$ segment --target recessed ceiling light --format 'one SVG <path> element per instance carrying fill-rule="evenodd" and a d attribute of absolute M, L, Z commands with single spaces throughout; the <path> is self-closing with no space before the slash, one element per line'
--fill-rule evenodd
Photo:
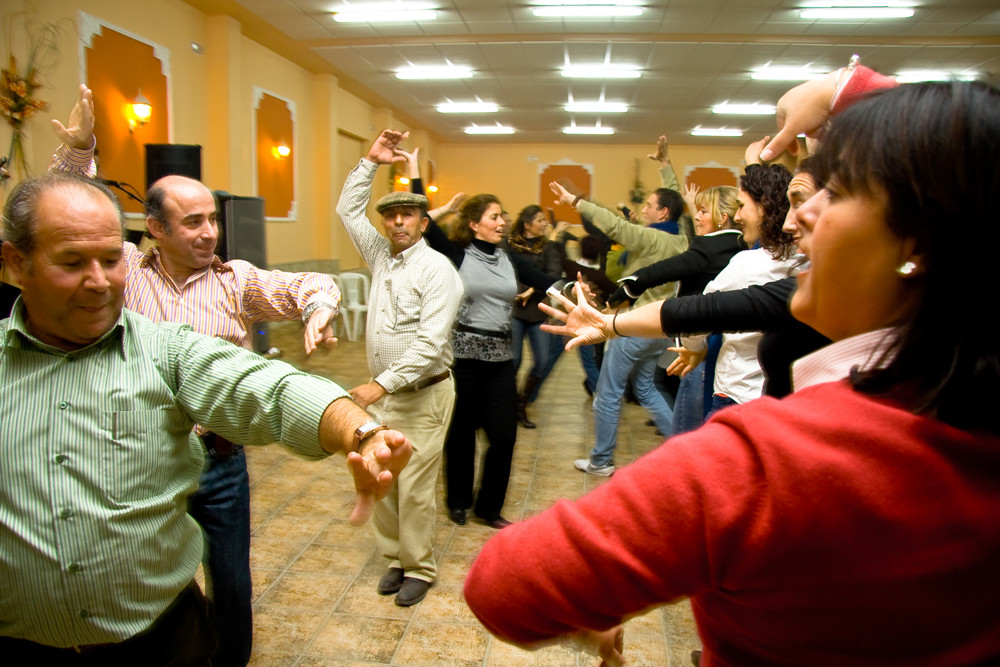
<path fill-rule="evenodd" d="M 432 5 L 424 3 L 376 3 L 357 6 L 346 5 L 333 10 L 333 19 L 337 22 L 363 22 L 367 23 L 386 22 L 410 22 L 432 20 L 437 19 L 437 13 Z"/>
<path fill-rule="evenodd" d="M 929 81 L 972 81 L 978 79 L 978 73 L 972 72 L 955 72 L 951 71 L 927 69 L 928 70 L 904 70 L 899 72 L 896 76 L 898 83 L 913 83 Z"/>
<path fill-rule="evenodd" d="M 589 64 L 587 65 L 567 65 L 561 71 L 561 76 L 569 78 L 639 78 L 641 75 L 641 70 L 636 66 L 632 65 L 610 64 Z"/>
<path fill-rule="evenodd" d="M 500 125 L 488 126 L 480 126 L 475 125 L 464 128 L 464 133 L 472 135 L 509 135 L 515 133 L 515 129 L 512 127 Z"/>
<path fill-rule="evenodd" d="M 776 111 L 774 106 L 760 103 L 744 104 L 738 104 L 726 102 L 714 106 L 711 111 L 716 114 L 747 115 L 773 115 Z"/>
<path fill-rule="evenodd" d="M 737 129 L 721 128 L 703 128 L 699 126 L 690 131 L 691 136 L 729 137 L 739 137 L 743 136 L 743 131 Z"/>
<path fill-rule="evenodd" d="M 641 16 L 644 8 L 633 5 L 615 4 L 608 2 L 589 4 L 575 2 L 571 4 L 565 4 L 535 7 L 532 11 L 535 16 L 544 17 L 604 18 L 608 17 Z"/>
<path fill-rule="evenodd" d="M 569 112 L 588 113 L 622 113 L 627 112 L 629 108 L 627 104 L 620 102 L 611 102 L 596 101 L 592 102 L 570 102 L 565 105 L 564 109 Z"/>
<path fill-rule="evenodd" d="M 751 71 L 750 75 L 753 80 L 802 81 L 820 79 L 826 75 L 826 71 L 815 69 L 807 65 L 801 66 L 773 66 L 766 64 Z"/>
<path fill-rule="evenodd" d="M 615 132 L 613 128 L 601 126 L 582 126 L 572 125 L 563 128 L 562 131 L 564 134 L 577 135 L 613 135 Z"/>
<path fill-rule="evenodd" d="M 473 76 L 473 72 L 471 68 L 467 66 L 450 65 L 424 66 L 413 65 L 396 71 L 396 78 L 409 80 L 416 79 L 446 79 L 469 78 Z"/>
<path fill-rule="evenodd" d="M 478 101 L 476 102 L 450 102 L 439 104 L 436 109 L 441 113 L 494 113 L 499 111 L 499 106 L 494 103 Z"/>

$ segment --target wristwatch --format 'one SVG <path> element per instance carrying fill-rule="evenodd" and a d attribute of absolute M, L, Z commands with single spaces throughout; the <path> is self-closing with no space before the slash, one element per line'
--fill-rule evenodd
<path fill-rule="evenodd" d="M 376 421 L 370 421 L 363 424 L 356 429 L 354 433 L 354 451 L 360 453 L 362 442 L 376 433 L 383 430 L 388 430 L 389 427 Z"/>

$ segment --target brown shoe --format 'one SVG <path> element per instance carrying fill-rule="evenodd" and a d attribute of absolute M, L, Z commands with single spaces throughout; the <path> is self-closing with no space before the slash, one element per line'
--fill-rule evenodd
<path fill-rule="evenodd" d="M 377 587 L 377 592 L 381 595 L 388 595 L 396 593 L 400 590 L 404 582 L 404 570 L 401 568 L 389 568 L 382 576 L 379 581 Z"/>
<path fill-rule="evenodd" d="M 402 607 L 406 607 L 414 605 L 423 600 L 431 586 L 431 582 L 411 577 L 405 577 L 395 599 L 395 604 Z"/>

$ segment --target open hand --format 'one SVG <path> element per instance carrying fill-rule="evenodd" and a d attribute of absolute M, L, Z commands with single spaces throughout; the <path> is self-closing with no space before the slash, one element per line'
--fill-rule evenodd
<path fill-rule="evenodd" d="M 356 494 L 355 505 L 349 521 L 353 525 L 358 526 L 368 521 L 372 513 L 375 503 L 390 491 L 393 483 L 408 462 L 412 452 L 412 444 L 402 433 L 392 430 L 384 430 L 376 433 L 363 444 L 362 453 L 352 452 L 347 456 L 348 468 L 354 479 Z"/>

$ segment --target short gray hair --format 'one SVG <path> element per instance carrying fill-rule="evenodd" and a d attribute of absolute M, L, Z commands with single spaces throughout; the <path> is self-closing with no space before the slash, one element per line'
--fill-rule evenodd
<path fill-rule="evenodd" d="M 10 242 L 18 251 L 27 256 L 35 249 L 36 241 L 37 212 L 42 195 L 51 190 L 64 188 L 84 191 L 91 188 L 101 193 L 113 204 L 121 226 L 123 240 L 125 233 L 125 225 L 120 206 L 114 194 L 104 185 L 93 180 L 64 172 L 48 172 L 48 173 L 24 180 L 14 188 L 5 203 L 0 228 L 0 235 L 3 241 Z"/>

